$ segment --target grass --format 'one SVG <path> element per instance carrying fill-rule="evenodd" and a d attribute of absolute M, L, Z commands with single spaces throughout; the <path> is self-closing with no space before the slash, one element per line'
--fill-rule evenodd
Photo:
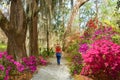
<path fill-rule="evenodd" d="M 0 43 L 0 51 L 5 51 L 7 49 L 7 45 L 2 43 Z"/>
<path fill-rule="evenodd" d="M 70 62 L 73 60 L 69 57 L 66 57 L 66 59 L 69 63 Z"/>

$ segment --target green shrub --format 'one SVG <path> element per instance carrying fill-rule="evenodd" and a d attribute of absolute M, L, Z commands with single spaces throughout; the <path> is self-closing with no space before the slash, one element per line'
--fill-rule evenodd
<path fill-rule="evenodd" d="M 74 41 L 76 42 L 71 43 L 69 47 L 68 45 L 67 52 L 73 54 L 78 54 L 79 44 L 78 46 L 78 41 Z"/>
<path fill-rule="evenodd" d="M 53 56 L 55 53 L 53 49 L 51 49 L 53 48 L 49 49 L 49 56 Z"/>
<path fill-rule="evenodd" d="M 52 48 L 48 50 L 50 51 L 48 53 L 47 48 L 44 48 L 40 49 L 40 51 L 39 55 L 40 55 L 44 57 L 50 56 L 51 57 L 55 54 L 54 50 Z"/>
<path fill-rule="evenodd" d="M 73 75 L 78 74 L 80 74 L 81 71 L 83 66 L 82 63 L 82 61 L 81 54 L 76 54 L 78 55 L 74 55 L 72 58 L 72 65 L 70 69 L 70 73 Z"/>
<path fill-rule="evenodd" d="M 113 42 L 119 44 L 120 46 L 120 35 L 117 35 L 117 34 L 112 37 Z"/>
<path fill-rule="evenodd" d="M 72 65 L 70 69 L 70 73 L 73 75 L 78 74 L 80 74 L 81 71 L 83 66 L 81 65 Z"/>

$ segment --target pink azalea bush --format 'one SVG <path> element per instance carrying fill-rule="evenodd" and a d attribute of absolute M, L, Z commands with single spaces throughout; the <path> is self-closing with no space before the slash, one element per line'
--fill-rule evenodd
<path fill-rule="evenodd" d="M 12 68 L 11 66 L 8 66 L 5 71 L 5 75 L 4 80 L 9 80 L 9 75 Z"/>
<path fill-rule="evenodd" d="M 103 75 L 107 76 L 108 80 L 109 80 L 109 77 L 112 80 L 117 80 L 120 72 L 120 45 L 117 44 L 112 42 L 112 41 L 104 39 L 101 39 L 94 42 L 94 43 L 90 45 L 90 49 L 85 53 L 87 54 L 82 54 L 83 62 L 84 62 L 84 66 L 81 72 L 82 75 L 94 75 L 95 78 L 97 76 L 95 75 L 100 75 L 100 73 L 105 74 Z"/>
<path fill-rule="evenodd" d="M 79 48 L 79 52 L 82 53 L 86 53 L 86 52 L 89 48 L 88 44 L 86 43 L 82 44 L 81 44 Z"/>
<path fill-rule="evenodd" d="M 26 68 L 32 72 L 36 71 L 37 69 L 37 60 L 35 56 L 32 56 L 28 57 L 24 57 L 22 60 L 26 67 Z"/>
<path fill-rule="evenodd" d="M 25 70 L 25 66 L 19 62 L 15 61 L 14 62 L 15 66 L 16 64 L 16 68 L 19 72 L 23 72 Z"/>
<path fill-rule="evenodd" d="M 40 65 L 46 65 L 47 63 L 47 61 L 41 56 L 40 55 L 39 60 Z"/>
<path fill-rule="evenodd" d="M 0 64 L 0 70 L 3 71 L 4 71 L 4 66 Z"/>
<path fill-rule="evenodd" d="M 120 50 L 119 40 L 120 38 L 119 39 L 120 36 L 118 32 L 110 26 L 106 25 L 101 23 L 98 28 L 95 29 L 91 31 L 90 28 L 86 29 L 85 33 L 82 35 L 81 40 L 79 44 L 79 52 L 82 56 L 83 60 L 83 67 L 81 73 L 83 75 L 90 76 L 96 78 L 95 80 L 120 80 Z M 89 34 L 85 35 L 86 31 Z"/>
<path fill-rule="evenodd" d="M 1 52 L 0 55 L 1 56 L 0 59 L 3 60 L 3 64 L 0 64 L 0 68 L 2 68 L 0 70 L 5 73 L 4 78 L 4 80 L 9 80 L 10 71 L 15 70 L 21 72 L 23 72 L 25 70 L 25 66 L 19 62 L 14 60 L 13 56 L 7 54 L 7 52 Z"/>
<path fill-rule="evenodd" d="M 7 52 L 1 52 L 0 55 L 0 60 L 4 61 L 2 62 L 4 63 L 0 64 L 0 72 L 4 73 L 6 74 L 2 76 L 4 76 L 4 80 L 9 80 L 9 75 L 10 77 L 11 72 L 15 71 L 20 73 L 26 70 L 29 71 L 33 72 L 32 73 L 36 71 L 37 69 L 37 65 L 42 62 L 39 61 L 42 60 L 34 56 L 27 57 L 23 57 L 22 60 L 22 62 L 19 62 L 14 59 L 12 55 L 8 55 Z M 47 63 L 46 59 L 45 61 L 44 59 L 42 63 L 44 63 L 45 66 Z"/>
<path fill-rule="evenodd" d="M 77 54 L 73 56 L 72 59 L 72 64 L 70 68 L 70 71 L 72 75 L 79 74 L 80 74 L 81 70 L 83 66 L 82 65 L 82 59 L 80 54 Z"/>
<path fill-rule="evenodd" d="M 104 38 L 105 39 L 109 40 L 112 39 L 112 35 L 113 37 L 116 33 L 117 34 L 113 29 L 111 26 L 103 26 L 103 28 L 99 28 L 95 30 L 96 31 L 92 34 L 92 38 L 91 38 L 93 41 Z"/>

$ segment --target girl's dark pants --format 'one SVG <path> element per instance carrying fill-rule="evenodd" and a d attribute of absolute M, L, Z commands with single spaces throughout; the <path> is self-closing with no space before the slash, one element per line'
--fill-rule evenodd
<path fill-rule="evenodd" d="M 60 65 L 61 53 L 56 53 L 57 60 L 57 64 Z"/>

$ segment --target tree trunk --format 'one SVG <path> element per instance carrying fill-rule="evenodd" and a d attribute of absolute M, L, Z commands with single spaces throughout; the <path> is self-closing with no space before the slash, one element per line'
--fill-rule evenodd
<path fill-rule="evenodd" d="M 47 52 L 49 57 L 49 34 L 50 22 L 51 18 L 50 17 L 50 13 L 51 12 L 47 13 L 46 18 L 47 16 L 47 31 L 46 29 L 47 35 L 46 33 L 47 39 Z M 48 10 L 49 10 L 49 9 L 48 8 Z"/>
<path fill-rule="evenodd" d="M 25 37 L 21 35 L 14 34 L 13 32 L 9 32 L 8 39 L 8 44 L 7 49 L 8 53 L 13 55 L 17 60 L 21 60 L 19 59 L 23 57 L 27 55 L 26 54 L 25 41 Z"/>
<path fill-rule="evenodd" d="M 25 40 L 25 38 L 26 34 L 25 36 L 26 32 L 26 29 L 22 31 L 23 32 L 19 34 L 17 33 L 16 32 L 14 29 L 10 31 L 11 27 L 10 28 L 10 23 L 0 11 L 0 16 L 1 18 L 0 23 L 0 27 L 4 32 L 6 35 L 8 39 L 7 50 L 8 54 L 12 55 L 16 58 L 14 59 L 21 60 L 19 59 L 25 56 L 26 56 Z"/>
<path fill-rule="evenodd" d="M 30 37 L 29 35 L 30 39 L 30 52 L 29 50 L 30 54 L 30 55 L 34 55 L 37 56 L 38 54 L 38 26 L 37 28 L 38 20 L 38 15 L 37 11 L 38 7 L 37 0 L 34 0 L 32 1 L 30 6 L 31 6 L 29 10 L 32 10 L 29 12 L 33 15 L 29 16 L 31 17 L 30 21 L 29 30 Z"/>
<path fill-rule="evenodd" d="M 37 24 L 38 19 L 37 16 L 33 16 L 35 17 L 32 17 L 32 22 L 30 28 L 30 55 L 34 55 L 37 56 L 38 54 L 38 37 Z"/>
<path fill-rule="evenodd" d="M 25 43 L 26 33 L 27 28 L 26 23 L 25 19 L 26 21 L 25 15 L 22 4 L 21 0 L 11 0 L 10 15 L 10 22 L 6 19 L 2 13 L 0 13 L 0 16 L 3 16 L 0 18 L 2 18 L 0 22 L 0 26 L 5 33 L 8 38 L 8 43 L 7 50 L 8 54 L 12 55 L 17 59 L 15 60 L 20 60 L 22 57 L 27 56 L 26 53 Z"/>
<path fill-rule="evenodd" d="M 96 0 L 96 17 L 98 20 L 98 0 Z"/>
<path fill-rule="evenodd" d="M 63 38 L 64 45 L 66 43 L 66 39 L 65 41 L 67 34 L 68 36 L 71 31 L 72 24 L 77 13 L 80 7 L 88 1 L 90 0 L 77 0 L 75 6 L 74 6 L 72 11 L 71 14 L 70 18 L 67 25 L 67 29 L 64 33 Z"/>
<path fill-rule="evenodd" d="M 47 51 L 49 57 L 49 20 L 46 22 L 48 22 L 47 27 Z"/>
<path fill-rule="evenodd" d="M 74 4 L 73 0 L 71 0 L 71 10 L 73 8 L 73 4 Z"/>
<path fill-rule="evenodd" d="M 62 40 L 62 50 L 65 51 L 65 41 L 63 37 Z M 64 0 L 63 0 L 62 11 L 63 16 L 65 12 L 64 11 L 65 7 Z M 65 21 L 64 16 L 62 17 L 63 21 L 63 26 L 65 32 Z M 71 0 L 71 1 L 72 1 L 73 0 Z M 64 35 L 63 34 L 63 36 L 64 36 Z"/>
<path fill-rule="evenodd" d="M 72 24 L 77 13 L 80 7 L 88 1 L 90 0 L 77 0 L 75 6 L 74 6 L 72 11 L 71 14 L 70 19 L 69 19 L 66 32 L 68 32 L 68 34 L 71 30 Z"/>
<path fill-rule="evenodd" d="M 26 53 L 25 43 L 26 33 L 27 28 L 25 19 L 25 15 L 22 4 L 21 0 L 16 0 L 18 1 L 12 0 L 11 2 L 11 6 L 10 13 L 11 11 L 10 16 L 10 25 L 11 23 L 10 28 L 10 30 L 8 32 L 8 36 L 7 34 L 8 38 L 8 45 L 7 49 L 8 53 L 16 56 L 17 60 L 18 60 L 24 56 L 27 56 Z"/>

